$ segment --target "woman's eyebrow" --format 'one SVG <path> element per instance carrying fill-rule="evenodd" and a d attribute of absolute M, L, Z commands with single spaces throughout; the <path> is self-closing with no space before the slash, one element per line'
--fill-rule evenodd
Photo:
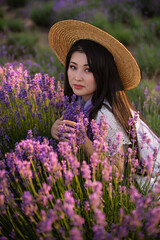
<path fill-rule="evenodd" d="M 70 63 L 77 65 L 78 65 L 76 62 L 70 61 Z"/>
<path fill-rule="evenodd" d="M 76 62 L 72 61 L 70 63 L 77 65 L 78 65 Z M 89 64 L 84 64 L 84 66 L 89 66 Z"/>

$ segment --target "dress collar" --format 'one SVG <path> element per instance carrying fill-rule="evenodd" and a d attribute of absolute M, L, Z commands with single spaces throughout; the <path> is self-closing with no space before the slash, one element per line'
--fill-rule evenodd
<path fill-rule="evenodd" d="M 90 111 L 93 106 L 92 101 L 92 97 L 86 102 L 84 101 L 82 97 L 78 96 L 77 100 L 80 105 L 83 109 L 83 110 L 87 112 Z"/>

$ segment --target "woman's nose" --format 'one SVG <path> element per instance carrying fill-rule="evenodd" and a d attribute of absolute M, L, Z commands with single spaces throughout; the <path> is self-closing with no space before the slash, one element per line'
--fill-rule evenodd
<path fill-rule="evenodd" d="M 83 73 L 79 70 L 76 71 L 75 79 L 78 80 L 82 80 L 83 79 L 82 74 Z"/>

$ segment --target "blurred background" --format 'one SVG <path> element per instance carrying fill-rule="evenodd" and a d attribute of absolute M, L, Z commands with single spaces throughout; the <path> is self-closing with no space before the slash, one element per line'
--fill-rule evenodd
<path fill-rule="evenodd" d="M 63 71 L 63 68 L 50 49 L 48 42 L 48 32 L 51 26 L 56 22 L 65 19 L 75 19 L 85 21 L 94 25 L 106 31 L 115 37 L 126 46 L 136 59 L 140 67 L 142 74 L 142 78 L 149 79 L 160 80 L 160 0 L 73 0 L 4 0 L 0 0 L 0 65 L 3 65 L 7 62 L 11 62 L 15 64 L 21 62 L 29 71 L 31 75 L 37 72 L 46 73 L 50 75 L 56 75 Z"/>

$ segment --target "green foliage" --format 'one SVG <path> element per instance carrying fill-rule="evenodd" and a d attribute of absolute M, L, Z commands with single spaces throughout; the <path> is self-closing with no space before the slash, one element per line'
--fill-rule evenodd
<path fill-rule="evenodd" d="M 142 28 L 142 27 L 144 24 L 140 15 L 138 11 L 137 12 L 136 11 L 132 17 L 132 14 L 129 20 L 129 26 L 134 29 L 137 30 L 138 33 L 140 28 L 141 30 Z"/>
<path fill-rule="evenodd" d="M 130 19 L 133 19 L 134 17 L 134 13 L 132 13 L 131 8 L 132 6 L 129 4 L 125 3 L 125 5 L 117 2 L 113 3 L 110 7 L 108 13 L 109 11 L 109 17 L 111 22 L 118 22 L 116 21 L 124 23 L 130 23 Z"/>
<path fill-rule="evenodd" d="M 154 75 L 158 75 L 156 74 L 160 73 L 160 69 L 159 52 L 159 46 L 155 46 L 147 44 L 139 44 L 136 50 L 136 55 L 140 69 L 141 69 L 142 73 L 146 74 L 149 78 L 150 77 Z"/>
<path fill-rule="evenodd" d="M 154 35 L 156 37 L 160 38 L 160 17 L 155 17 L 151 19 L 150 20 L 148 26 L 150 31 L 152 34 L 150 35 Z"/>
<path fill-rule="evenodd" d="M 7 5 L 10 7 L 15 8 L 24 7 L 28 2 L 28 0 L 6 0 Z"/>
<path fill-rule="evenodd" d="M 4 12 L 0 6 L 0 18 L 4 18 Z"/>
<path fill-rule="evenodd" d="M 37 47 L 35 53 L 36 51 L 33 62 L 32 60 L 28 60 L 24 62 L 24 66 L 28 69 L 31 75 L 33 75 L 37 73 L 38 72 L 44 74 L 42 73 L 46 73 L 50 76 L 54 76 L 57 79 L 59 79 L 60 75 L 59 74 L 63 72 L 64 72 L 64 67 L 57 58 L 56 56 L 51 49 L 47 48 Z"/>
<path fill-rule="evenodd" d="M 137 87 L 128 91 L 127 90 L 127 94 L 131 102 L 137 111 L 140 111 L 142 113 L 144 101 L 145 101 L 145 97 L 144 90 L 141 85 L 143 84 L 141 82 Z"/>
<path fill-rule="evenodd" d="M 77 19 L 75 20 L 80 19 L 81 21 L 81 14 L 82 12 L 82 16 L 84 12 L 84 15 L 89 14 L 86 9 L 84 5 L 84 4 L 77 5 L 76 1 L 74 4 L 71 5 L 69 2 L 67 2 L 64 7 L 58 6 L 54 7 L 56 8 L 55 12 L 54 21 L 58 21 L 70 19 Z"/>
<path fill-rule="evenodd" d="M 129 45 L 130 44 L 132 40 L 132 36 L 131 31 L 129 28 L 124 28 L 123 24 L 119 22 L 111 23 L 109 21 L 107 15 L 101 12 L 96 12 L 90 20 L 90 23 L 99 28 L 107 32 L 112 35 L 112 36 L 116 38 L 125 45 Z"/>
<path fill-rule="evenodd" d="M 132 30 L 128 28 L 124 28 L 122 24 L 120 23 L 115 23 L 113 26 L 111 33 L 111 35 L 117 39 L 123 44 L 126 46 L 131 44 L 132 42 Z"/>
<path fill-rule="evenodd" d="M 4 32 L 7 28 L 7 23 L 5 18 L 0 18 L 0 33 L 1 31 Z"/>
<path fill-rule="evenodd" d="M 55 13 L 54 14 L 53 7 L 53 3 L 51 2 L 47 2 L 49 3 L 44 3 L 37 6 L 34 6 L 31 11 L 31 19 L 39 26 L 45 27 L 49 27 L 53 24 L 52 19 Z"/>
<path fill-rule="evenodd" d="M 159 126 L 160 120 L 160 106 L 158 92 L 155 92 L 155 82 L 153 78 L 153 80 L 149 80 L 143 79 L 137 87 L 126 92 L 131 102 L 137 111 L 141 111 L 140 112 L 145 119 L 145 120 L 147 123 L 156 134 L 158 136 L 160 136 L 160 130 Z"/>
<path fill-rule="evenodd" d="M 18 19 L 14 19 L 0 18 L 0 31 L 5 32 L 7 30 L 9 30 L 15 32 L 20 32 L 24 30 L 24 22 Z"/>
<path fill-rule="evenodd" d="M 139 8 L 142 14 L 148 17 L 150 17 L 159 16 L 160 12 L 160 1 L 154 0 L 139 0 L 139 3 L 138 1 Z"/>
<path fill-rule="evenodd" d="M 99 7 L 102 2 L 101 0 L 91 0 L 87 2 L 87 6 L 89 9 L 94 8 L 99 8 Z"/>
<path fill-rule="evenodd" d="M 9 56 L 10 54 L 14 56 L 14 59 L 20 58 L 25 55 L 28 54 L 35 55 L 35 45 L 37 41 L 38 40 L 36 35 L 31 35 L 26 32 L 22 32 L 24 33 L 15 33 L 11 35 L 8 35 L 6 40 L 6 44 L 8 47 L 8 52 Z"/>
<path fill-rule="evenodd" d="M 95 12 L 91 18 L 89 20 L 90 23 L 99 28 L 103 30 L 108 32 L 109 34 L 112 30 L 112 28 L 110 22 L 108 20 L 107 14 L 106 16 L 103 12 L 99 11 L 96 11 L 98 12 Z"/>
<path fill-rule="evenodd" d="M 7 28 L 10 28 L 8 29 L 14 32 L 20 32 L 24 30 L 24 22 L 18 19 L 7 19 Z"/>
<path fill-rule="evenodd" d="M 159 126 L 160 120 L 160 104 L 157 104 L 157 102 L 155 98 L 149 96 L 147 100 L 144 105 L 143 114 L 145 117 L 145 119 L 147 123 L 156 134 L 156 135 L 160 137 L 160 130 Z"/>

